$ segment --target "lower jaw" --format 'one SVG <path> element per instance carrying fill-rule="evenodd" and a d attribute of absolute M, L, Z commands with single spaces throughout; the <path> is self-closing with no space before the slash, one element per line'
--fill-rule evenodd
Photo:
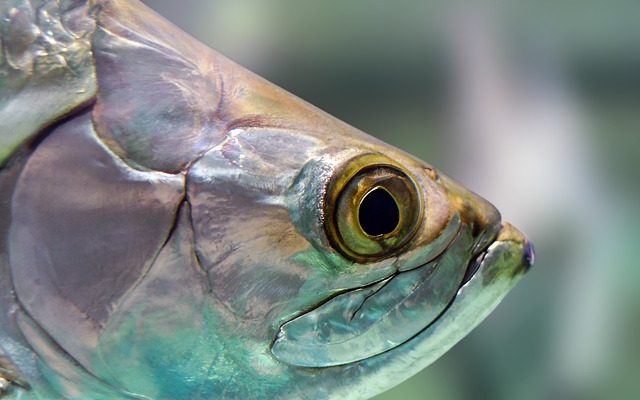
<path fill-rule="evenodd" d="M 369 369 L 367 379 L 363 381 L 361 391 L 369 396 L 375 395 L 409 378 L 434 362 L 462 339 L 489 315 L 528 269 L 533 259 L 532 247 L 523 235 L 509 224 L 504 225 L 493 242 L 470 262 L 465 276 L 456 294 L 446 308 L 439 316 L 408 340 L 388 351 L 357 362 Z M 332 399 L 340 399 L 340 391 L 337 389 Z M 512 254 L 504 260 L 497 256 L 501 254 Z M 371 382 L 380 382 L 373 386 Z"/>

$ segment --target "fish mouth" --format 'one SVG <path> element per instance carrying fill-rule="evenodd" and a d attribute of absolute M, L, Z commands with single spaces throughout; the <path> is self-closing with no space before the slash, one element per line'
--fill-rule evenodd
<path fill-rule="evenodd" d="M 387 352 L 408 342 L 436 323 L 446 314 L 460 292 L 474 281 L 486 279 L 484 272 L 491 266 L 499 262 L 496 251 L 506 247 L 520 253 L 516 262 L 510 261 L 504 270 L 527 270 L 533 260 L 533 249 L 521 233 L 507 223 L 486 234 L 484 240 L 476 241 L 467 230 L 462 230 L 439 257 L 427 263 L 412 269 L 398 272 L 380 281 L 339 294 L 311 310 L 299 315 L 281 326 L 271 348 L 272 354 L 282 362 L 301 367 L 329 367 L 353 363 Z M 475 243 L 482 243 L 471 255 L 461 259 Z"/>
<path fill-rule="evenodd" d="M 489 247 L 495 242 L 499 232 L 495 232 L 492 236 L 492 239 L 478 250 L 474 254 L 468 264 L 466 269 L 465 274 L 459 286 L 461 288 L 469 281 L 472 279 L 480 268 L 485 257 L 486 257 Z"/>
<path fill-rule="evenodd" d="M 480 269 L 487 255 L 492 251 L 496 243 L 507 243 L 511 242 L 522 247 L 522 257 L 521 261 L 523 272 L 527 272 L 535 262 L 535 252 L 533 244 L 524 237 L 524 235 L 509 223 L 501 225 L 500 230 L 496 232 L 490 242 L 483 246 L 481 250 L 477 252 L 469 263 L 464 277 L 460 285 L 460 288 L 464 287 L 477 273 Z"/>

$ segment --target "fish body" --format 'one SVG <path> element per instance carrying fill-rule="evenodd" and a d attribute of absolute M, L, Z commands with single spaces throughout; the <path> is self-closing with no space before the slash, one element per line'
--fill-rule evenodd
<path fill-rule="evenodd" d="M 345 124 L 208 49 L 136 1 L 41 1 L 10 0 L 0 3 L 2 50 L 0 58 L 0 203 L 0 388 L 9 399 L 316 399 L 369 398 L 410 377 L 435 360 L 475 327 L 500 301 L 532 264 L 532 246 L 491 204 L 422 161 Z"/>

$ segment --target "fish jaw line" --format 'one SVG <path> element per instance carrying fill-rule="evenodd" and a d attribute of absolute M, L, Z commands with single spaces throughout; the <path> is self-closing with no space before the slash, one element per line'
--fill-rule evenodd
<path fill-rule="evenodd" d="M 468 322 L 463 329 L 455 329 L 457 339 L 451 341 L 447 347 L 430 351 L 427 358 L 433 361 L 446 351 L 491 313 L 509 291 L 531 267 L 533 263 L 533 247 L 523 234 L 509 223 L 504 223 L 496 237 L 488 246 L 468 264 L 471 269 L 475 261 L 479 263 L 477 269 L 473 272 L 462 282 L 458 291 L 449 305 L 438 318 L 413 338 L 394 349 L 406 346 L 417 346 L 415 342 L 425 342 L 426 337 L 440 335 L 447 328 L 442 326 L 460 321 L 462 316 L 469 316 Z"/>
<path fill-rule="evenodd" d="M 476 245 L 478 238 L 471 236 L 470 227 L 458 229 L 448 241 L 447 247 L 430 261 L 406 270 L 397 271 L 381 280 L 365 285 L 346 290 L 282 323 L 271 346 L 271 353 L 282 362 L 300 367 L 319 368 L 352 364 L 394 349 L 412 338 L 439 318 L 454 298 L 469 267 L 471 257 L 468 250 Z M 335 333 L 332 328 L 325 332 L 326 325 L 339 327 Z M 350 326 L 346 337 L 342 330 L 343 326 Z M 365 325 L 359 327 L 360 317 L 364 317 Z M 351 315 L 347 320 L 344 315 Z"/>
<path fill-rule="evenodd" d="M 455 291 L 442 310 L 429 322 L 419 327 L 412 333 L 388 347 L 365 354 L 358 358 L 340 360 L 332 356 L 333 351 L 321 344 L 303 343 L 296 344 L 296 333 L 306 332 L 307 336 L 315 331 L 314 325 L 300 331 L 300 325 L 296 325 L 296 319 L 304 325 L 307 318 L 313 321 L 331 320 L 331 314 L 322 316 L 321 308 L 337 298 L 337 296 L 309 311 L 282 324 L 271 347 L 272 354 L 282 362 L 300 367 L 315 368 L 331 367 L 359 363 L 387 353 L 391 353 L 416 339 L 440 324 L 442 320 L 448 320 L 452 307 L 462 299 L 468 301 L 470 291 L 480 298 L 487 296 L 476 289 L 468 289 L 468 287 L 486 287 L 498 299 L 486 309 L 477 308 L 478 315 L 486 316 L 513 285 L 519 276 L 529 268 L 528 243 L 522 234 L 510 225 L 505 223 L 499 231 L 492 233 L 494 240 L 490 242 L 477 254 L 471 256 L 456 286 Z M 350 296 L 364 290 L 370 290 L 372 294 L 367 294 L 358 307 L 362 307 L 371 298 L 375 298 L 381 290 L 395 279 L 412 274 L 422 274 L 420 278 L 415 280 L 414 285 L 408 294 L 395 302 L 396 306 L 389 307 L 386 313 L 357 335 L 349 339 L 328 342 L 327 346 L 341 345 L 347 341 L 355 339 L 354 345 L 366 335 L 369 329 L 376 330 L 376 324 L 384 324 L 387 315 L 413 295 L 420 285 L 432 278 L 437 265 L 449 252 L 444 252 L 440 257 L 419 267 L 407 271 L 397 272 L 383 281 L 342 292 L 341 296 Z M 314 359 L 325 351 L 329 352 L 328 358 Z M 500 284 L 498 291 L 491 288 L 504 280 L 508 285 Z M 465 332 L 469 331 L 477 324 L 472 324 Z M 295 332 L 293 337 L 286 335 L 291 331 Z M 394 339 L 388 336 L 387 342 L 391 343 Z M 413 311 L 419 307 L 414 305 Z"/>
<path fill-rule="evenodd" d="M 489 315 L 529 269 L 533 258 L 532 247 L 524 236 L 510 224 L 504 223 L 494 241 L 489 244 L 486 249 L 471 260 L 470 264 L 482 257 L 477 269 L 460 288 L 445 310 L 431 323 L 410 339 L 387 351 L 345 366 L 349 368 L 341 373 L 341 379 L 349 379 L 350 385 L 336 387 L 331 394 L 330 399 L 341 399 L 355 392 L 362 398 L 372 397 L 401 383 L 419 372 L 439 358 L 462 339 Z"/>

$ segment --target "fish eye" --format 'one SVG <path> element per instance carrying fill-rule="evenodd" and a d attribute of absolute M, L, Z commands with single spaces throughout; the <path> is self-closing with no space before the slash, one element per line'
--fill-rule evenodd
<path fill-rule="evenodd" d="M 395 253 L 411 240 L 419 226 L 423 212 L 422 198 L 414 180 L 406 170 L 391 160 L 379 155 L 368 154 L 351 160 L 340 170 L 329 185 L 325 201 L 325 230 L 330 241 L 334 248 L 350 259 L 357 262 L 371 262 L 387 257 Z"/>

